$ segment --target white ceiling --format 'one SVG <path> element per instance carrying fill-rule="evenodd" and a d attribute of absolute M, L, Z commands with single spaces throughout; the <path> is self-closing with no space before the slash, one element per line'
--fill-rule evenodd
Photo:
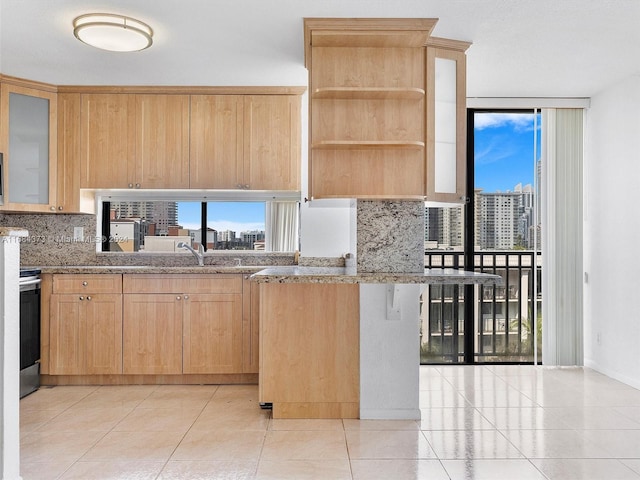
<path fill-rule="evenodd" d="M 468 52 L 468 97 L 587 97 L 627 77 L 640 74 L 640 1 L 636 0 L 0 0 L 0 73 L 61 85 L 307 85 L 307 75 L 303 58 L 303 17 L 412 17 L 439 18 L 433 34 L 437 36 L 474 42 Z M 155 30 L 154 44 L 150 49 L 135 53 L 110 53 L 88 47 L 74 38 L 71 25 L 74 17 L 89 12 L 119 13 L 137 18 L 150 24 Z"/>

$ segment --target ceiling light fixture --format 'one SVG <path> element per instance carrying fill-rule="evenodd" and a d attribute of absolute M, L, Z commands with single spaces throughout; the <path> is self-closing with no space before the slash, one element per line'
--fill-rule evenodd
<path fill-rule="evenodd" d="M 92 13 L 76 17 L 73 22 L 75 37 L 84 43 L 105 50 L 119 52 L 128 52 L 144 50 L 152 45 L 153 39 L 153 31 L 150 26 L 138 20 L 123 15 L 100 13 Z"/>

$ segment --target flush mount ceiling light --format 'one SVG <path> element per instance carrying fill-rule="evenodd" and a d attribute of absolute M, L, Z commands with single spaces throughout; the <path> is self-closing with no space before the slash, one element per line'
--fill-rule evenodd
<path fill-rule="evenodd" d="M 73 20 L 74 36 L 84 43 L 105 50 L 119 52 L 128 52 L 144 50 L 152 45 L 153 30 L 150 26 L 138 20 L 123 15 L 100 13 L 93 13 L 79 16 Z"/>

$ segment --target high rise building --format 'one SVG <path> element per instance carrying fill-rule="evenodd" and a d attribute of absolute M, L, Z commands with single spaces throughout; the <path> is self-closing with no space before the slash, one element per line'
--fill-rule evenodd
<path fill-rule="evenodd" d="M 464 240 L 463 236 L 464 224 L 464 208 L 462 205 L 455 207 L 429 207 L 425 208 L 425 241 L 432 244 L 437 242 L 438 248 L 453 248 L 457 247 L 462 248 Z"/>
<path fill-rule="evenodd" d="M 481 191 L 476 191 L 476 215 L 477 233 L 476 242 L 480 249 L 511 249 L 515 247 L 526 248 L 532 248 L 530 230 L 534 220 L 534 194 L 532 186 L 528 184 L 523 187 L 521 183 L 514 187 L 514 191 L 485 193 Z"/>
<path fill-rule="evenodd" d="M 475 249 L 508 249 L 518 248 L 533 249 L 537 230 L 535 226 L 535 195 L 533 187 L 529 184 L 525 185 L 519 184 L 514 187 L 514 191 L 485 193 L 480 189 L 474 190 L 475 210 L 474 226 L 475 232 Z M 464 205 L 456 207 L 433 208 L 429 207 L 425 208 L 425 243 L 438 248 L 455 249 L 464 247 Z"/>
<path fill-rule="evenodd" d="M 156 225 L 156 235 L 168 235 L 170 225 L 175 227 L 178 223 L 178 207 L 177 202 L 165 201 L 142 202 L 126 201 L 120 202 L 111 202 L 111 210 L 116 212 L 115 219 L 134 218 L 139 218 L 144 220 L 148 223 L 152 223 Z"/>

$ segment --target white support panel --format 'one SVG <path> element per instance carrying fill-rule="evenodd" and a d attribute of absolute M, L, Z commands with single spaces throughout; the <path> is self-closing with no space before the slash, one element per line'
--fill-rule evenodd
<path fill-rule="evenodd" d="M 419 304 L 421 285 L 369 284 L 360 284 L 360 419 L 420 419 L 419 396 L 419 372 L 420 356 L 419 333 Z M 389 319 L 389 307 L 398 307 L 398 314 Z"/>

